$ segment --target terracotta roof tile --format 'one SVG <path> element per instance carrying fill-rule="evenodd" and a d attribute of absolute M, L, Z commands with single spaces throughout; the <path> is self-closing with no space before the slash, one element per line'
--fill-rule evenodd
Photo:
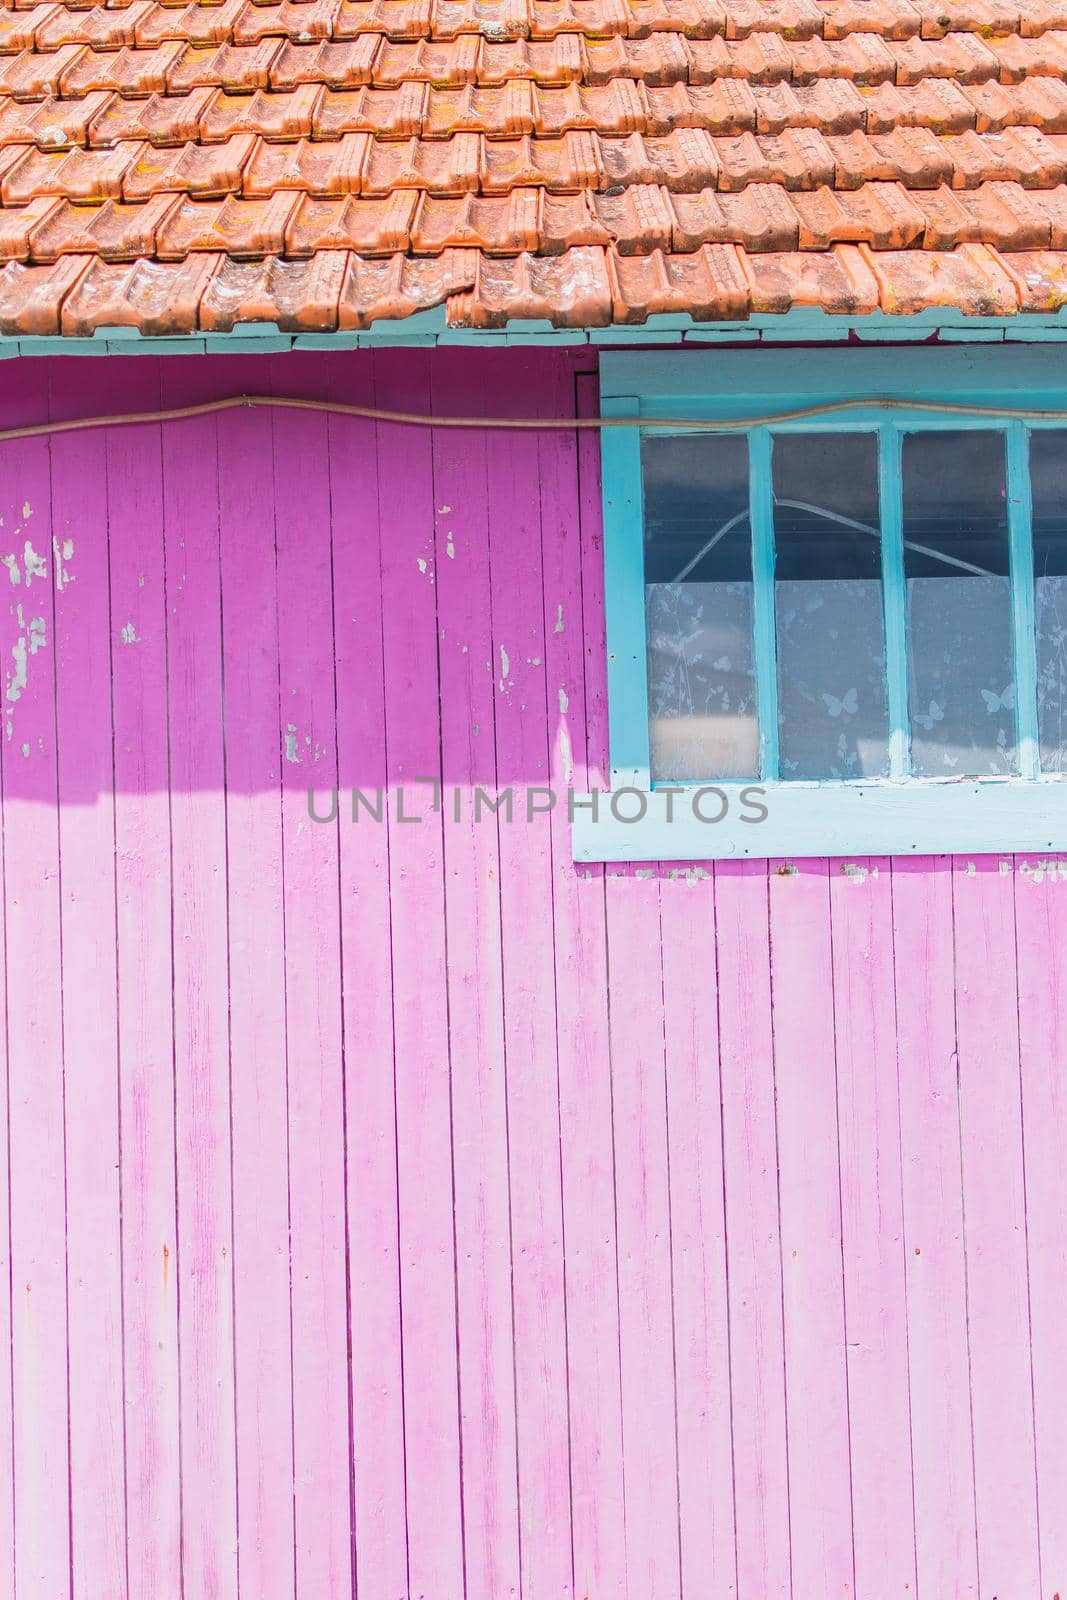
<path fill-rule="evenodd" d="M 737 246 L 732 245 L 706 245 L 691 254 L 671 254 L 659 249 L 641 257 L 624 257 L 611 250 L 607 256 L 614 320 L 621 323 L 646 321 L 650 314 L 688 314 L 697 320 L 736 320 L 748 316 L 751 303 L 750 285 L 742 266 Z"/>
<path fill-rule="evenodd" d="M 988 49 L 996 56 L 999 66 L 999 80 L 1006 84 L 1022 82 L 1028 75 L 1045 75 L 1061 77 L 1067 74 L 1067 33 L 1060 31 L 1050 31 L 1033 39 L 1014 34 L 1003 37 L 993 37 L 986 41 Z"/>
<path fill-rule="evenodd" d="M 909 0 L 825 0 L 822 5 L 823 35 L 826 39 L 846 39 L 854 33 L 872 32 L 886 39 L 899 40 L 914 37 L 922 31 L 922 17 L 918 7 Z"/>
<path fill-rule="evenodd" d="M 119 9 L 98 5 L 82 12 L 56 6 L 41 22 L 34 32 L 34 46 L 39 51 L 55 50 L 66 44 L 75 43 L 86 45 L 98 50 L 113 49 L 133 43 L 138 25 L 147 19 L 154 9 L 152 0 L 136 0 L 135 4 Z"/>
<path fill-rule="evenodd" d="M 799 219 L 798 247 L 805 250 L 828 250 L 835 244 L 864 242 L 879 250 L 906 249 L 922 239 L 925 226 L 924 214 L 899 184 L 871 182 L 851 191 L 836 192 L 826 187 L 807 193 L 796 193 L 792 202 Z"/>
<path fill-rule="evenodd" d="M 77 337 L 91 336 L 97 327 L 130 327 L 147 336 L 161 336 L 172 332 L 175 326 L 196 327 L 204 291 L 224 268 L 224 257 L 205 254 L 189 256 L 183 263 L 166 263 L 144 258 L 130 264 L 110 264 L 97 257 L 63 256 L 52 271 L 57 271 L 66 263 L 81 263 L 85 270 L 80 273 L 62 304 L 62 333 Z M 4 294 L 0 286 L 0 303 Z"/>
<path fill-rule="evenodd" d="M 268 75 L 271 88 L 279 90 L 291 90 L 302 84 L 323 84 L 332 89 L 345 89 L 372 82 L 374 61 L 381 49 L 381 39 L 372 35 L 363 35 L 351 40 L 305 44 L 287 42 L 271 58 Z"/>
<path fill-rule="evenodd" d="M 647 255 L 655 250 L 671 249 L 675 218 L 666 190 L 654 185 L 635 185 L 615 194 L 600 194 L 593 196 L 593 206 L 599 221 L 621 255 Z"/>
<path fill-rule="evenodd" d="M 361 179 L 361 192 L 371 195 L 385 195 L 397 188 L 426 188 L 430 193 L 457 194 L 480 188 L 482 145 L 481 135 L 462 133 L 447 141 L 424 141 L 414 138 L 402 142 L 370 140 Z"/>
<path fill-rule="evenodd" d="M 83 55 L 95 55 L 80 44 L 70 44 L 52 52 L 38 53 L 27 51 L 16 55 L 0 56 L 0 94 L 22 100 L 40 100 L 60 93 L 60 83 L 65 71 Z"/>
<path fill-rule="evenodd" d="M 65 203 L 53 196 L 42 195 L 37 197 L 24 207 L 0 210 L 0 262 L 17 261 L 28 261 L 30 254 L 30 238 L 44 220 Z"/>
<path fill-rule="evenodd" d="M 97 255 L 108 261 L 131 261 L 154 254 L 158 248 L 158 230 L 169 212 L 183 203 L 174 196 L 160 195 L 143 205 L 108 200 L 94 206 L 73 204 L 66 199 L 51 202 L 47 213 L 30 232 L 28 239 L 30 256 L 35 262 L 46 263 L 66 254 Z"/>
<path fill-rule="evenodd" d="M 49 98 L 39 102 L 20 102 L 10 99 L 0 100 L 0 144 L 36 144 L 43 148 L 53 149 L 88 143 L 88 128 L 94 117 L 102 111 L 112 97 L 100 91 L 78 100 Z"/>
<path fill-rule="evenodd" d="M 1017 30 L 1023 12 L 1030 0 L 912 0 L 921 18 L 921 30 L 924 37 L 933 39 L 943 37 L 946 33 L 964 30 L 985 35 L 1006 34 Z"/>
<path fill-rule="evenodd" d="M 338 311 L 338 321 L 341 328 L 367 328 L 380 317 L 401 317 L 441 304 L 455 296 L 462 300 L 465 292 L 473 287 L 480 262 L 489 264 L 492 260 L 473 250 L 452 249 L 437 257 L 415 258 L 398 255 L 380 260 L 368 260 L 354 254 L 348 257 Z"/>
<path fill-rule="evenodd" d="M 486 193 L 497 193 L 516 187 L 538 186 L 555 193 L 600 188 L 606 180 L 601 155 L 605 143 L 615 149 L 633 141 L 618 139 L 602 142 L 592 133 L 574 131 L 557 138 L 532 138 L 527 135 L 518 139 L 486 141 L 475 135 L 458 135 L 444 144 L 429 147 L 440 161 L 453 149 L 457 152 L 450 166 L 461 173 L 463 189 L 480 189 Z"/>
<path fill-rule="evenodd" d="M 990 317 L 1012 314 L 1018 309 L 1018 296 L 1011 279 L 1001 266 L 995 254 L 982 245 L 963 244 L 950 251 L 864 251 L 865 260 L 878 286 L 880 303 L 889 311 L 905 314 L 917 312 L 934 303 L 957 306 L 968 314 Z"/>
<path fill-rule="evenodd" d="M 181 193 L 200 198 L 215 198 L 238 192 L 242 189 L 243 170 L 257 143 L 252 135 L 239 135 L 218 144 L 207 146 L 188 144 L 175 149 L 155 150 L 147 146 L 119 148 L 134 150 L 134 158 L 123 168 L 121 182 L 123 198 L 133 201 L 145 200 L 158 193 Z"/>
<path fill-rule="evenodd" d="M 478 197 L 468 194 L 456 199 L 425 197 L 419 202 L 417 220 L 408 235 L 411 249 L 418 254 L 436 254 L 450 247 L 477 248 L 491 255 L 513 256 L 524 251 L 538 251 L 540 238 L 541 191 L 534 189 L 513 189 L 508 194 L 494 197 Z"/>
<path fill-rule="evenodd" d="M 997 258 L 1001 267 L 1011 280 L 1017 292 L 1020 312 L 1056 314 L 1067 304 L 1067 256 L 1061 251 L 1022 252 Z"/>
<path fill-rule="evenodd" d="M 388 196 L 376 199 L 346 198 L 316 199 L 305 197 L 288 219 L 283 245 L 277 249 L 294 258 L 309 257 L 322 250 L 353 250 L 357 245 L 364 255 L 390 255 L 407 250 L 412 241 L 412 224 L 421 199 L 416 190 L 398 190 Z M 436 200 L 434 204 L 451 204 Z"/>
<path fill-rule="evenodd" d="M 0 13 L 0 55 L 34 49 L 36 30 L 61 8 L 56 3 L 37 4 L 26 10 L 6 10 Z"/>
<path fill-rule="evenodd" d="M 220 87 L 245 92 L 268 86 L 272 64 L 283 48 L 278 39 L 269 39 L 260 45 L 248 48 L 230 44 L 186 47 L 179 58 L 170 68 L 167 87 L 172 95 L 183 95 L 191 90 L 205 86 Z"/>
<path fill-rule="evenodd" d="M 528 253 L 500 260 L 481 253 L 475 254 L 476 270 L 472 293 L 456 297 L 449 306 L 450 320 L 456 325 L 492 327 L 502 326 L 512 319 L 549 319 L 561 326 L 602 326 L 612 321 L 612 294 L 604 249 L 578 247 L 558 256 L 540 257 Z"/>
<path fill-rule="evenodd" d="M 292 327 L 364 326 L 375 317 L 447 302 L 451 320 L 495 327 L 510 316 L 550 317 L 561 324 L 639 321 L 660 309 L 726 317 L 809 304 L 851 313 L 942 304 L 1030 309 L 1060 302 L 1067 237 L 1067 0 L 242 0 L 9 3 L 0 13 L 0 262 L 0 302 L 15 325 L 21 293 L 31 323 L 70 331 L 115 322 L 148 330 L 217 329 L 254 319 Z"/>
<path fill-rule="evenodd" d="M 790 196 L 777 184 L 752 183 L 736 195 L 706 190 L 699 194 L 672 194 L 669 199 L 674 218 L 671 243 L 674 250 L 682 253 L 694 250 L 707 243 L 738 243 L 751 251 L 790 251 L 797 248 L 799 224 L 798 215 Z"/>
<path fill-rule="evenodd" d="M 293 191 L 279 191 L 264 199 L 248 199 L 231 196 L 221 200 L 178 199 L 168 211 L 156 238 L 155 253 L 162 260 L 183 258 L 191 251 L 220 251 L 236 259 L 245 259 L 283 253 L 286 241 L 286 227 L 301 198 Z"/>
<path fill-rule="evenodd" d="M 840 245 L 831 250 L 761 255 L 744 252 L 741 259 L 750 284 L 753 311 L 766 314 L 782 312 L 793 306 L 818 307 L 830 313 L 860 315 L 877 309 L 879 302 L 877 282 L 858 246 Z"/>
<path fill-rule="evenodd" d="M 619 188 L 632 183 L 664 183 L 668 188 L 696 191 L 715 184 L 725 175 L 717 150 L 722 141 L 715 141 L 702 129 L 681 128 L 658 138 L 635 134 L 625 138 L 596 139 L 594 145 L 604 182 L 589 187 Z"/>
<path fill-rule="evenodd" d="M 21 148 L 15 152 L 19 159 L 4 173 L 0 186 L 0 197 L 5 205 L 24 205 L 38 195 L 52 195 L 87 201 L 122 195 L 125 176 L 144 151 L 144 146 L 130 142 L 111 151 L 87 151 L 79 148 L 66 152 L 47 152 Z"/>
<path fill-rule="evenodd" d="M 557 195 L 542 191 L 539 251 L 543 254 L 558 254 L 578 246 L 605 245 L 610 242 L 610 237 L 594 208 L 592 195 L 587 192 Z"/>
<path fill-rule="evenodd" d="M 264 5 L 248 0 L 233 22 L 233 38 L 236 44 L 257 43 L 268 38 L 287 38 L 305 44 L 330 38 L 339 8 L 339 0 L 293 0 L 283 0 L 278 4 Z"/>
<path fill-rule="evenodd" d="M 290 143 L 270 143 L 248 139 L 248 143 L 254 146 L 254 153 L 239 173 L 242 193 L 250 197 L 263 197 L 281 189 L 290 189 L 313 196 L 343 195 L 360 192 L 363 171 L 371 141 L 368 134 L 345 134 L 339 141 L 319 142 L 303 139 Z"/>
<path fill-rule="evenodd" d="M 13 262 L 0 269 L 0 334 L 9 335 L 59 335 L 61 309 L 82 276 L 94 263 L 94 258 L 67 256 L 50 266 L 39 266 Z"/>
<path fill-rule="evenodd" d="M 916 84 L 899 87 L 888 83 L 858 91 L 863 98 L 866 110 L 866 127 L 869 132 L 889 132 L 908 127 L 924 127 L 940 136 L 961 132 L 976 125 L 977 111 L 962 88 L 948 80 L 926 78 Z"/>
<path fill-rule="evenodd" d="M 73 61 L 64 64 L 58 82 L 63 96 L 75 98 L 96 90 L 113 91 L 124 97 L 137 98 L 166 90 L 169 77 L 188 47 L 177 41 L 169 41 L 153 49 L 122 48 L 116 51 L 97 51 L 82 47 Z M 47 56 L 26 59 L 48 60 Z"/>
<path fill-rule="evenodd" d="M 402 87 L 406 84 L 432 83 L 438 86 L 454 86 L 476 81 L 480 44 L 477 36 L 465 35 L 451 43 L 432 43 L 424 40 L 396 43 L 364 35 L 352 43 L 362 47 L 365 54 L 368 46 L 372 47 L 373 72 L 368 74 L 365 81 L 388 87 Z M 514 74 L 522 78 L 532 77 L 530 72 Z M 480 81 L 505 81 L 501 79 Z"/>

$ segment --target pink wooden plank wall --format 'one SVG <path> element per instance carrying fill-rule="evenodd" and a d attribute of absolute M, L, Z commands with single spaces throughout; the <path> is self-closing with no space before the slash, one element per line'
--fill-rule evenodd
<path fill-rule="evenodd" d="M 591 436 L 412 432 L 335 417 L 248 414 L 0 446 L 3 1106 L 0 1156 L 0 1594 L 22 1600 L 347 1600 L 672 1600 L 683 1597 L 1035 1600 L 1067 1592 L 1067 1206 L 1067 860 L 956 859 L 574 869 L 565 815 L 471 820 L 472 787 L 586 784 L 605 764 L 606 712 L 597 443 Z M 562 352 L 415 352 L 6 364 L 0 424 L 89 413 L 107 396 L 146 409 L 254 387 L 440 412 L 587 412 L 596 404 L 591 358 Z M 392 820 L 310 822 L 306 790 L 388 787 Z M 398 789 L 422 822 L 397 821 Z"/>

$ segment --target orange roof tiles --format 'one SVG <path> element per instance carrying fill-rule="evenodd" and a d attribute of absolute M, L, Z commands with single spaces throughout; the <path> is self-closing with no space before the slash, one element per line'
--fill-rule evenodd
<path fill-rule="evenodd" d="M 1055 311 L 1067 303 L 1067 0 L 245 0 L 0 3 L 0 332 L 80 335 L 122 325 L 153 335 L 230 329 L 254 321 L 307 332 L 354 328 L 444 303 L 454 326 L 498 327 L 515 318 L 546 318 L 563 327 L 637 323 L 662 312 L 715 321 L 812 306 L 849 315 L 948 306 L 981 316 Z"/>

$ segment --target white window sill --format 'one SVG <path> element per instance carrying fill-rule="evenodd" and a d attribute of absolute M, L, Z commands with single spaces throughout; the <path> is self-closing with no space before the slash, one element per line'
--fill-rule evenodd
<path fill-rule="evenodd" d="M 1030 780 L 1016 778 L 894 782 L 665 785 L 644 793 L 628 788 L 599 794 L 595 810 L 590 796 L 574 797 L 571 851 L 576 862 L 681 861 L 752 858 L 963 853 L 970 854 L 1067 850 L 1067 781 L 1059 777 Z"/>

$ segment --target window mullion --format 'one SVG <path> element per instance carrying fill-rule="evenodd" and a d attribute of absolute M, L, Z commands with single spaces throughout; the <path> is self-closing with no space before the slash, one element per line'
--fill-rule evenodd
<path fill-rule="evenodd" d="M 884 425 L 879 431 L 879 487 L 885 634 L 885 651 L 890 749 L 890 778 L 898 781 L 910 775 L 910 744 L 907 642 L 907 599 L 903 537 L 902 477 L 902 440 L 898 429 Z"/>
<path fill-rule="evenodd" d="M 640 428 L 636 426 L 604 429 L 601 435 L 605 522 L 605 582 L 609 734 L 612 788 L 630 786 L 650 788 L 649 720 L 645 599 L 643 504 Z M 639 404 L 636 397 L 604 399 L 601 410 L 604 416 L 638 417 Z"/>
<path fill-rule="evenodd" d="M 756 429 L 750 435 L 750 500 L 754 593 L 754 638 L 761 777 L 772 782 L 779 777 L 779 741 L 777 663 L 774 580 L 775 561 L 771 437 L 767 429 Z"/>
<path fill-rule="evenodd" d="M 1007 492 L 1013 627 L 1015 699 L 1020 775 L 1025 778 L 1037 778 L 1040 772 L 1036 646 L 1035 600 L 1032 531 L 1032 508 L 1027 430 L 1021 422 L 1010 426 L 1007 433 Z"/>

